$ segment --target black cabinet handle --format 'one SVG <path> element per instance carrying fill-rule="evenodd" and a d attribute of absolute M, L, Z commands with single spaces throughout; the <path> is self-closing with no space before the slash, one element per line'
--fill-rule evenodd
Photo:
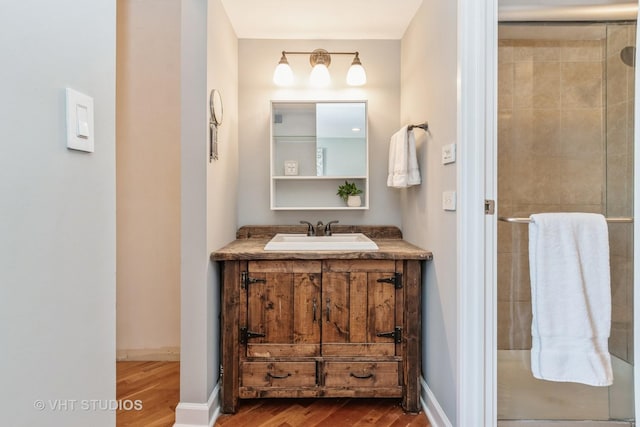
<path fill-rule="evenodd" d="M 327 298 L 326 301 L 326 322 L 330 322 L 330 298 Z"/>
<path fill-rule="evenodd" d="M 313 316 L 313 322 L 315 323 L 317 320 L 317 302 L 316 298 L 313 298 L 312 308 Z"/>
<path fill-rule="evenodd" d="M 267 375 L 269 378 L 276 379 L 283 379 L 291 376 L 291 374 L 289 373 L 281 375 L 276 375 L 271 373 L 267 373 Z"/>
<path fill-rule="evenodd" d="M 350 376 L 359 379 L 368 379 L 374 377 L 374 375 L 373 373 L 363 374 L 357 374 L 352 372 L 351 371 Z"/>

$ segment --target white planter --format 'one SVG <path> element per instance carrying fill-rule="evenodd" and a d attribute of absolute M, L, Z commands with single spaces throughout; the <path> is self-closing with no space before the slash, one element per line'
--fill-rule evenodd
<path fill-rule="evenodd" d="M 360 195 L 349 195 L 347 201 L 347 205 L 350 207 L 360 207 L 362 203 Z"/>

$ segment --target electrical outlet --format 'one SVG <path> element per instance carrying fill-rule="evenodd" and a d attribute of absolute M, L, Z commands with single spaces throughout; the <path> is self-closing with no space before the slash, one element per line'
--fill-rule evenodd
<path fill-rule="evenodd" d="M 456 209 L 456 192 L 454 191 L 444 191 L 442 194 L 442 206 L 443 210 L 448 211 L 455 211 Z"/>

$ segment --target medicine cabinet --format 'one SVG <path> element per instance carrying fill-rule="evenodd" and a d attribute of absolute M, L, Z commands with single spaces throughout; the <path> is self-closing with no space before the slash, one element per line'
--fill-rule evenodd
<path fill-rule="evenodd" d="M 321 101 L 271 101 L 271 210 L 346 210 L 369 209 L 368 172 L 367 102 L 362 101 Z M 361 191 L 362 205 L 358 207 L 347 207 L 346 203 L 337 195 L 338 187 L 346 181 L 354 182 Z"/>

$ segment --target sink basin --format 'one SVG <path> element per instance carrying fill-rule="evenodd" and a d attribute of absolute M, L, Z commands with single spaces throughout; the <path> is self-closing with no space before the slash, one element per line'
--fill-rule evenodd
<path fill-rule="evenodd" d="M 330 236 L 308 236 L 305 234 L 285 234 L 279 233 L 274 236 L 266 245 L 264 249 L 268 251 L 318 251 L 361 250 L 378 250 L 376 243 L 361 233 L 335 233 Z"/>

